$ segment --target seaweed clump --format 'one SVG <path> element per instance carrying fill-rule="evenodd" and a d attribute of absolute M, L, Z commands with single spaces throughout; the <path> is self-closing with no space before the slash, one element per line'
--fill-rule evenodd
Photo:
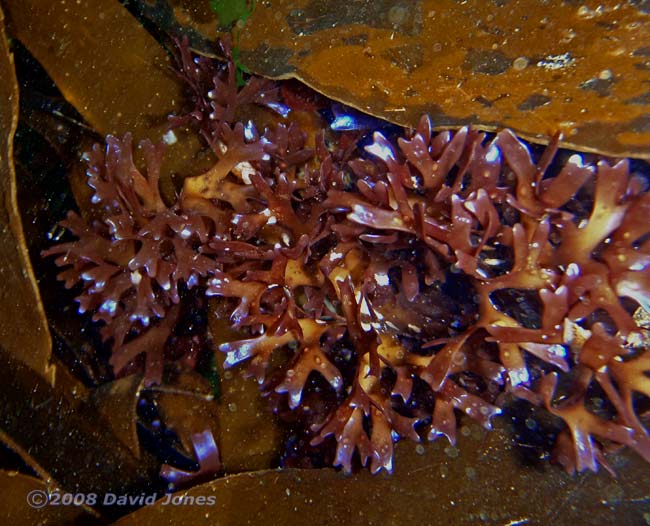
<path fill-rule="evenodd" d="M 261 104 L 286 114 L 277 84 L 253 77 L 239 89 L 233 63 L 193 56 L 182 42 L 178 58 L 180 76 L 189 86 L 194 107 L 171 123 L 194 126 L 218 159 L 208 172 L 186 179 L 176 203 L 165 205 L 157 188 L 163 149 L 143 142 L 146 177 L 134 165 L 130 138 L 110 137 L 87 156 L 89 181 L 101 210 L 94 221 L 84 221 L 72 211 L 63 223 L 77 239 L 48 249 L 46 255 L 56 255 L 66 286 L 81 286 L 80 312 L 92 312 L 112 350 L 111 362 L 117 374 L 143 367 L 148 383 L 160 382 L 164 363 L 174 361 L 191 367 L 196 361 L 169 348 L 183 298 L 195 294 L 218 297 L 229 311 L 230 324 L 247 336 L 220 346 L 227 368 L 243 362 L 277 411 L 300 426 L 311 448 L 335 446 L 332 463 L 349 472 L 356 461 L 374 471 L 392 469 L 393 443 L 401 438 L 455 441 L 459 412 L 488 428 L 510 396 L 546 409 L 563 423 L 553 456 L 568 471 L 597 470 L 607 449 L 625 444 L 650 461 L 650 441 L 641 410 L 650 395 L 648 335 L 641 318 L 650 311 L 650 195 L 646 178 L 631 171 L 628 160 L 591 159 L 558 151 L 558 136 L 537 156 L 508 129 L 492 136 L 468 128 L 434 133 L 426 115 L 415 129 L 401 131 L 395 138 L 376 131 L 363 148 L 362 131 L 304 130 L 290 118 L 263 130 L 239 120 L 247 104 Z M 598 411 L 590 407 L 595 390 L 606 402 Z"/>

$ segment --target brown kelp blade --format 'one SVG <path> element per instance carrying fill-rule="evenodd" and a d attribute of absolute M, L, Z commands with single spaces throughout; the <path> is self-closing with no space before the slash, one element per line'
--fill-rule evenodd
<path fill-rule="evenodd" d="M 54 486 L 34 477 L 13 471 L 4 471 L 0 472 L 0 489 L 1 493 L 0 502 L 3 512 L 3 517 L 9 520 L 16 526 L 31 526 L 35 524 L 47 525 L 68 524 L 100 524 L 99 516 L 89 506 L 81 505 L 61 506 L 47 505 L 47 494 L 58 493 L 63 496 L 63 491 Z M 78 497 L 77 502 L 82 502 Z"/>
<path fill-rule="evenodd" d="M 2 10 L 0 10 L 0 100 L 0 273 L 0 344 L 17 359 L 26 364 L 51 384 L 55 382 L 55 368 L 50 365 L 51 342 L 46 320 L 37 286 L 35 282 L 23 234 L 21 218 L 17 208 L 15 172 L 13 162 L 13 139 L 18 119 L 18 89 L 13 64 L 4 30 Z"/>
<path fill-rule="evenodd" d="M 605 473 L 584 475 L 573 479 L 551 465 L 522 464 L 522 454 L 534 448 L 534 444 L 513 442 L 509 433 L 499 424 L 494 431 L 487 433 L 474 424 L 462 427 L 457 446 L 452 448 L 444 438 L 417 450 L 409 444 L 398 445 L 393 476 L 372 476 L 367 470 L 348 477 L 329 469 L 307 470 L 290 469 L 261 471 L 230 476 L 175 494 L 176 503 L 187 497 L 204 497 L 202 505 L 166 505 L 161 503 L 143 508 L 115 523 L 126 526 L 143 526 L 172 523 L 176 526 L 190 525 L 200 521 L 210 524 L 246 525 L 268 522 L 290 526 L 308 523 L 315 526 L 348 522 L 350 517 L 358 517 L 359 524 L 431 524 L 431 517 L 441 524 L 474 525 L 478 523 L 509 524 L 548 524 L 567 525 L 584 523 L 584 513 L 589 513 L 589 524 L 604 526 L 613 522 L 634 524 L 643 522 L 643 515 L 647 510 L 644 489 L 650 476 L 646 465 L 629 452 L 619 454 L 613 459 L 617 465 L 624 466 L 617 481 Z M 531 498 L 531 487 L 541 492 L 545 498 Z"/>
<path fill-rule="evenodd" d="M 283 0 L 255 3 L 255 10 L 239 33 L 241 63 L 254 72 L 274 78 L 298 78 L 321 93 L 373 115 L 401 125 L 415 126 L 421 114 L 428 113 L 436 130 L 470 124 L 482 130 L 493 131 L 507 127 L 531 142 L 546 143 L 557 130 L 564 134 L 563 147 L 615 156 L 650 158 L 650 46 L 650 16 L 642 2 L 609 3 L 595 2 L 538 2 L 534 0 L 511 2 L 458 2 L 451 0 L 422 0 L 413 2 L 317 0 Z M 207 3 L 189 8 L 171 0 L 156 3 L 156 9 L 139 0 L 147 17 L 165 12 L 168 29 L 195 36 L 205 32 L 209 17 Z M 194 42 L 199 48 L 206 43 L 199 35 Z M 168 20 L 172 14 L 177 15 L 174 24 Z"/>
<path fill-rule="evenodd" d="M 253 378 L 244 378 L 240 368 L 224 369 L 225 354 L 218 352 L 215 357 L 220 386 L 220 394 L 216 410 L 220 426 L 219 446 L 225 473 L 232 473 L 269 468 L 276 464 L 281 450 L 282 431 L 276 417 L 272 415 L 267 400 L 261 396 L 258 386 Z M 210 328 L 214 345 L 237 339 L 241 336 L 229 328 L 228 320 L 220 320 L 214 315 L 209 318 Z M 212 299 L 210 303 L 212 309 L 218 308 L 218 300 Z"/>
<path fill-rule="evenodd" d="M 27 465 L 45 479 L 51 479 L 60 487 L 69 492 L 93 492 L 102 495 L 109 492 L 141 491 L 150 487 L 157 473 L 158 466 L 150 455 L 144 453 L 138 460 L 129 448 L 120 441 L 91 404 L 82 400 L 72 400 L 67 392 L 59 386 L 53 388 L 22 363 L 0 348 L 0 368 L 3 372 L 3 388 L 0 392 L 0 431 L 9 448 L 21 456 Z"/>
<path fill-rule="evenodd" d="M 4 3 L 7 14 L 7 24 L 11 35 L 20 40 L 50 75 L 63 95 L 87 121 L 93 128 L 103 135 L 133 133 L 136 143 L 147 137 L 155 142 L 160 142 L 169 128 L 168 115 L 179 111 L 184 99 L 181 85 L 174 76 L 168 54 L 131 14 L 117 0 L 104 2 L 100 6 L 84 2 L 68 4 L 10 0 Z M 188 175 L 183 171 L 193 167 L 200 171 L 202 163 L 196 159 L 201 146 L 196 136 L 176 129 L 173 136 L 167 135 L 168 151 L 165 172 L 161 174 L 163 191 L 168 198 L 173 198 L 174 191 L 170 178 L 171 174 Z"/>
<path fill-rule="evenodd" d="M 137 431 L 137 405 L 143 385 L 141 375 L 130 375 L 105 384 L 94 390 L 91 399 L 92 405 L 103 419 L 102 425 L 106 425 L 118 440 L 129 449 L 135 458 L 140 458 L 140 446 Z"/>

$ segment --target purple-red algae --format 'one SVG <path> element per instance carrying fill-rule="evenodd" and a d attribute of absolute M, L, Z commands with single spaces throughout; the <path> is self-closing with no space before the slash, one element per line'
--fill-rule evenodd
<path fill-rule="evenodd" d="M 80 308 L 104 323 L 101 335 L 112 344 L 111 363 L 117 373 L 131 371 L 142 354 L 147 382 L 160 383 L 165 362 L 180 359 L 167 348 L 185 295 L 198 294 L 221 297 L 230 307 L 230 324 L 248 336 L 219 346 L 229 367 L 243 362 L 278 412 L 298 422 L 313 448 L 336 444 L 332 463 L 350 472 L 357 461 L 375 471 L 392 469 L 393 443 L 400 438 L 433 440 L 443 435 L 454 445 L 459 412 L 488 428 L 510 396 L 547 410 L 564 423 L 553 455 L 569 471 L 596 470 L 609 447 L 626 444 L 650 461 L 650 441 L 640 408 L 650 396 L 648 334 L 635 317 L 650 310 L 650 244 L 648 176 L 631 171 L 628 161 L 562 154 L 557 135 L 543 151 L 534 152 L 507 129 L 493 136 L 470 128 L 434 133 L 426 115 L 414 130 L 402 130 L 396 139 L 377 130 L 363 148 L 362 132 L 319 131 L 314 137 L 291 121 L 261 130 L 241 116 L 247 105 L 257 103 L 286 114 L 278 84 L 253 77 L 244 88 L 237 88 L 233 64 L 193 56 L 181 42 L 178 72 L 190 88 L 193 109 L 171 122 L 193 126 L 218 158 L 212 169 L 186 180 L 176 203 L 169 206 L 160 198 L 158 179 L 163 149 L 144 141 L 146 176 L 134 166 L 130 137 L 108 137 L 104 151 L 98 146 L 87 156 L 89 181 L 104 215 L 89 225 L 73 212 L 63 224 L 77 239 L 48 249 L 66 269 L 60 275 L 68 287 L 81 283 Z M 608 411 L 592 412 L 587 404 L 595 388 L 608 400 Z"/>

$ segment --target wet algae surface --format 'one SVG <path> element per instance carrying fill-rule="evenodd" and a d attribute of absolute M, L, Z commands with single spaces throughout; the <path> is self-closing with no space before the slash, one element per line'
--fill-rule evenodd
<path fill-rule="evenodd" d="M 625 449 L 607 454 L 616 478 L 606 471 L 569 475 L 549 462 L 532 410 L 513 403 L 495 420 L 492 432 L 462 418 L 454 447 L 444 437 L 430 444 L 397 443 L 392 474 L 354 470 L 278 468 L 286 428 L 272 415 L 254 380 L 242 378 L 238 368 L 223 370 L 224 355 L 200 367 L 201 372 L 167 376 L 161 386 L 146 385 L 139 374 L 116 379 L 89 358 L 96 340 L 88 326 L 56 302 L 62 289 L 38 254 L 49 241 L 33 224 L 55 224 L 62 216 L 53 201 L 76 198 L 84 217 L 94 217 L 82 170 L 69 168 L 98 136 L 129 131 L 137 138 L 161 139 L 167 131 L 166 116 L 179 110 L 184 96 L 159 35 L 188 36 L 195 49 L 217 54 L 218 17 L 207 2 L 171 1 L 102 2 L 100 7 L 83 3 L 0 0 L 0 92 L 0 274 L 0 369 L 6 377 L 0 389 L 0 440 L 3 444 L 0 505 L 15 524 L 256 524 L 413 524 L 650 524 L 650 468 L 637 454 Z M 558 130 L 563 133 L 560 145 L 577 151 L 643 159 L 650 157 L 650 15 L 644 2 L 415 1 L 411 2 L 271 1 L 257 1 L 250 17 L 236 29 L 241 63 L 248 70 L 268 77 L 300 80 L 327 97 L 399 125 L 416 126 L 422 113 L 430 113 L 434 130 L 468 125 L 493 132 L 507 126 L 525 139 L 545 145 Z M 214 436 L 220 455 L 219 477 L 181 490 L 175 504 L 158 503 L 141 507 L 91 506 L 30 508 L 24 499 L 32 489 L 78 493 L 153 495 L 163 499 L 166 483 L 158 477 L 161 466 L 172 464 L 195 471 L 200 465 L 195 436 L 206 429 Z M 169 145 L 161 178 L 162 193 L 171 201 L 185 177 L 203 173 L 215 160 L 192 133 L 177 132 L 178 142 Z M 84 123 L 83 131 L 35 100 L 23 77 L 16 79 L 12 54 L 32 56 L 56 87 L 48 96 Z M 14 136 L 20 150 L 35 132 L 40 159 L 50 159 L 38 175 L 14 149 Z M 214 347 L 240 337 L 213 316 L 206 321 Z M 60 153 L 61 125 L 81 134 L 74 151 Z M 205 505 L 201 497 L 215 496 L 215 504 Z M 221 380 L 217 391 L 211 373 Z"/>

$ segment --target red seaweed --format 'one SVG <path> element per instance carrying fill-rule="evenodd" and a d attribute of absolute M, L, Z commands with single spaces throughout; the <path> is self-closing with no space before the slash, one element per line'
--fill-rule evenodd
<path fill-rule="evenodd" d="M 650 394 L 648 335 L 634 314 L 650 310 L 650 198 L 627 161 L 559 155 L 557 135 L 545 150 L 537 154 L 507 129 L 493 136 L 468 128 L 434 134 L 426 115 L 414 130 L 403 130 L 398 138 L 375 132 L 369 145 L 358 148 L 360 135 L 322 130 L 309 148 L 307 130 L 288 120 L 260 133 L 253 123 L 240 123 L 239 108 L 246 103 L 281 102 L 277 83 L 252 77 L 238 90 L 232 64 L 194 56 L 180 43 L 179 75 L 188 84 L 195 109 L 175 122 L 193 122 L 218 159 L 207 173 L 186 179 L 177 203 L 167 207 L 160 197 L 157 180 L 163 149 L 145 141 L 146 177 L 133 164 L 130 139 L 107 138 L 105 152 L 97 145 L 87 158 L 89 179 L 102 217 L 87 223 L 72 211 L 64 224 L 77 239 L 47 250 L 65 270 L 59 275 L 68 287 L 81 283 L 80 311 L 93 312 L 113 350 L 111 362 L 118 373 L 139 354 L 146 353 L 146 380 L 159 383 L 166 355 L 163 351 L 178 315 L 177 306 L 190 292 L 231 299 L 230 323 L 248 337 L 219 345 L 227 368 L 243 362 L 278 412 L 300 414 L 312 447 L 337 444 L 332 463 L 350 472 L 357 462 L 374 472 L 392 469 L 393 443 L 401 438 L 433 440 L 443 435 L 453 444 L 460 412 L 488 429 L 510 396 L 544 408 L 564 424 L 553 457 L 568 471 L 596 470 L 610 447 L 625 444 L 650 461 L 650 437 L 637 408 Z M 596 413 L 589 409 L 589 395 L 596 385 L 606 395 L 611 411 Z"/>

